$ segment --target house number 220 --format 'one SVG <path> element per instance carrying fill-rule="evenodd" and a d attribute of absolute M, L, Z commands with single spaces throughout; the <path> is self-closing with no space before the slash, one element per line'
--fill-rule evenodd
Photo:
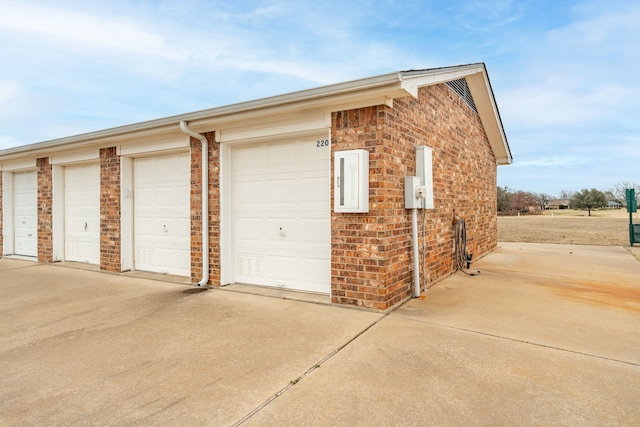
<path fill-rule="evenodd" d="M 325 139 L 321 140 L 317 140 L 316 142 L 316 146 L 319 147 L 329 146 L 329 141 L 328 139 Z"/>

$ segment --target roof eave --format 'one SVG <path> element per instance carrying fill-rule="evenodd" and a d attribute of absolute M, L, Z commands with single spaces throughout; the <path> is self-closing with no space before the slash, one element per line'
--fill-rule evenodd
<path fill-rule="evenodd" d="M 274 114 L 278 112 L 297 110 L 303 108 L 328 107 L 348 103 L 362 103 L 371 100 L 391 99 L 409 95 L 417 97 L 419 88 L 462 78 L 466 78 L 483 124 L 497 160 L 498 164 L 510 164 L 512 159 L 509 147 L 485 67 L 483 63 L 422 70 L 414 70 L 402 71 L 264 98 L 147 121 L 7 149 L 0 151 L 0 157 L 6 160 L 30 154 L 41 153 L 45 155 L 55 151 L 66 150 L 71 144 L 75 148 L 111 143 L 142 135 L 172 134 L 181 135 L 178 124 L 183 120 L 193 124 L 197 129 L 223 122 L 252 116 Z"/>

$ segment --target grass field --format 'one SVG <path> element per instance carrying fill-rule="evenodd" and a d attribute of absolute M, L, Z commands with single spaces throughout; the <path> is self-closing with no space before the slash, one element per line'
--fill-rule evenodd
<path fill-rule="evenodd" d="M 540 215 L 530 215 L 502 217 L 498 217 L 498 240 L 506 242 L 522 242 L 545 243 L 575 244 L 611 246 L 620 246 L 624 247 L 640 260 L 640 245 L 636 244 L 632 249 L 629 245 L 629 214 L 623 209 L 621 210 L 610 210 L 592 211 L 592 217 L 587 217 L 584 211 L 564 210 L 548 211 Z M 640 218 L 637 213 L 633 213 L 633 222 L 636 224 L 640 223 Z"/>

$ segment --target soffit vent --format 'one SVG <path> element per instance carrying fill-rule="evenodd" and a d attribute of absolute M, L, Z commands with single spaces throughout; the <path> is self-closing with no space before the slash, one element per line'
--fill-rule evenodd
<path fill-rule="evenodd" d="M 445 83 L 456 92 L 465 102 L 470 107 L 477 113 L 478 112 L 467 83 L 465 77 L 460 79 L 454 80 Z"/>

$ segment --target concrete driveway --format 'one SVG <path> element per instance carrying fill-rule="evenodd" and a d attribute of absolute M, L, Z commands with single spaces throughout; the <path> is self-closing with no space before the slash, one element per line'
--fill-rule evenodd
<path fill-rule="evenodd" d="M 458 273 L 429 289 L 424 300 L 413 300 L 387 314 L 218 290 L 202 292 L 182 285 L 0 258 L 0 425 L 363 425 L 638 425 L 640 421 L 640 263 L 622 248 L 508 243 L 472 265 L 482 273 L 473 277 Z"/>

